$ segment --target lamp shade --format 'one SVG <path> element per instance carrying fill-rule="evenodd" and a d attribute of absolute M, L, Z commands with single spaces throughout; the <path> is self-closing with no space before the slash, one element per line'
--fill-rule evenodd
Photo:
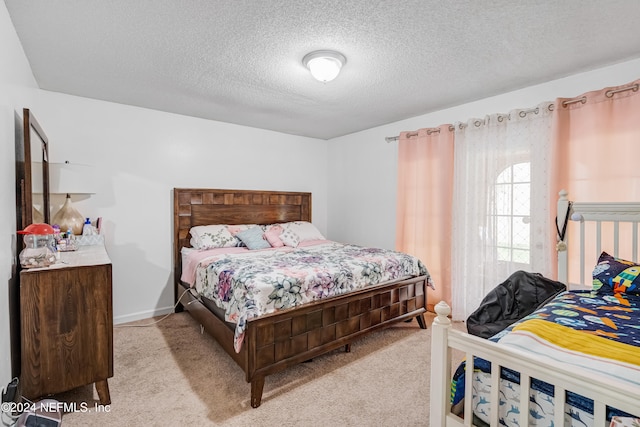
<path fill-rule="evenodd" d="M 65 162 L 66 163 L 57 163 L 49 162 L 49 192 L 52 194 L 96 194 L 94 174 L 92 172 L 92 167 L 88 165 Z M 42 167 L 41 163 L 35 163 L 32 170 L 33 176 L 32 184 L 34 193 L 40 194 L 43 192 Z"/>
<path fill-rule="evenodd" d="M 49 163 L 50 187 L 50 193 L 55 194 L 96 194 L 94 175 L 92 172 L 92 167 L 87 165 L 70 163 Z"/>

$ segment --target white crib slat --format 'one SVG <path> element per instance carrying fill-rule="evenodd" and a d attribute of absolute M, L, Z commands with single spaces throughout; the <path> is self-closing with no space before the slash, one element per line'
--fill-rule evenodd
<path fill-rule="evenodd" d="M 620 222 L 618 221 L 614 221 L 614 243 L 613 241 L 614 246 L 615 256 L 618 257 L 620 252 L 619 249 L 619 240 L 620 242 L 619 235 L 619 226 Z"/>
<path fill-rule="evenodd" d="M 602 221 L 597 221 L 596 224 L 596 253 L 594 254 L 596 258 L 597 260 L 602 251 Z"/>
<path fill-rule="evenodd" d="M 566 393 L 565 389 L 555 384 L 554 401 L 554 426 L 565 426 L 564 417 L 565 409 Z"/>
<path fill-rule="evenodd" d="M 490 427 L 497 427 L 499 424 L 499 405 L 496 405 L 492 402 L 499 402 L 499 397 L 500 377 L 501 367 L 497 363 L 493 362 L 491 366 L 491 381 L 490 400 L 491 404 L 490 423 Z"/>
<path fill-rule="evenodd" d="M 579 284 L 585 284 L 584 276 L 585 277 L 584 271 L 585 273 L 585 224 L 583 221 L 580 225 L 580 249 L 579 247 L 580 253 L 579 259 L 580 261 L 580 279 Z"/>
<path fill-rule="evenodd" d="M 633 222 L 632 225 L 632 254 L 633 260 L 638 260 L 638 222 Z"/>
<path fill-rule="evenodd" d="M 604 427 L 606 424 L 606 408 L 604 403 L 600 402 L 594 402 L 594 427 L 598 427 L 599 426 Z"/>
<path fill-rule="evenodd" d="M 530 386 L 531 380 L 529 376 L 521 373 L 520 382 L 520 403 L 519 426 L 525 426 L 529 425 L 529 406 Z"/>
<path fill-rule="evenodd" d="M 473 354 L 467 351 L 466 356 L 465 388 L 464 411 L 464 426 L 472 426 L 473 415 L 472 411 L 473 381 L 474 367 L 474 363 Z"/>

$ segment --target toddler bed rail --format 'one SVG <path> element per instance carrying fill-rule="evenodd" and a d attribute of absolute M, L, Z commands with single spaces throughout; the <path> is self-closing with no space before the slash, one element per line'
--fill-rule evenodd
<path fill-rule="evenodd" d="M 473 387 L 473 375 L 465 375 L 465 392 L 463 417 L 451 413 L 452 381 L 452 372 L 463 360 L 473 361 L 475 357 L 491 362 L 490 387 L 490 426 L 500 425 L 499 405 L 504 403 L 500 398 L 500 372 L 503 367 L 520 373 L 520 390 L 529 390 L 533 378 L 553 385 L 553 426 L 565 426 L 565 417 L 572 417 L 574 413 L 565 407 L 567 391 L 593 400 L 594 427 L 609 425 L 607 419 L 607 407 L 613 408 L 636 415 L 640 415 L 640 389 L 629 383 L 546 357 L 535 356 L 526 352 L 452 329 L 449 317 L 450 309 L 446 303 L 441 302 L 434 307 L 437 314 L 432 326 L 431 349 L 430 426 L 474 426 L 472 391 Z M 568 229 L 567 235 L 571 235 L 571 258 L 567 251 L 568 243 L 564 238 L 558 241 L 558 280 L 567 284 L 568 289 L 591 289 L 591 272 L 603 250 L 612 255 L 638 261 L 638 225 L 640 221 L 640 203 L 570 203 L 563 191 L 558 202 L 558 230 Z M 528 392 L 519 394 L 519 408 L 515 408 L 509 418 L 510 425 L 528 426 L 533 404 Z M 463 354 L 458 360 L 451 360 L 454 350 Z M 566 227 L 564 222 L 571 218 L 573 222 Z M 474 372 L 467 366 L 466 372 Z M 574 260 L 574 252 L 579 253 Z"/>
<path fill-rule="evenodd" d="M 606 421 L 606 405 L 631 413 L 637 413 L 640 406 L 640 391 L 628 384 L 581 369 L 573 367 L 569 373 L 565 365 L 549 359 L 541 360 L 516 349 L 507 349 L 494 342 L 454 330 L 448 317 L 450 309 L 446 303 L 440 301 L 435 308 L 437 316 L 432 325 L 431 340 L 431 363 L 430 426 L 473 426 L 472 400 L 470 396 L 472 388 L 472 375 L 466 375 L 464 410 L 464 418 L 451 414 L 451 371 L 461 360 L 451 360 L 452 350 L 457 350 L 465 353 L 465 360 L 469 361 L 476 357 L 492 362 L 491 377 L 491 402 L 496 402 L 491 409 L 491 426 L 499 426 L 498 404 L 499 400 L 499 367 L 505 367 L 520 372 L 521 389 L 528 389 L 532 378 L 547 382 L 555 387 L 554 412 L 554 426 L 565 426 L 565 391 L 572 391 L 594 401 L 594 426 L 602 426 L 609 425 Z M 517 424 L 521 426 L 529 425 L 530 398 L 528 393 L 521 393 Z"/>

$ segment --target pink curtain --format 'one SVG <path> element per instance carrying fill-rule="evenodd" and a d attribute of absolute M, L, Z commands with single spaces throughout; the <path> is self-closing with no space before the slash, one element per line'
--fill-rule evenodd
<path fill-rule="evenodd" d="M 417 132 L 402 132 L 399 137 L 398 192 L 396 231 L 396 249 L 416 256 L 424 262 L 432 277 L 436 290 L 428 292 L 428 308 L 433 311 L 433 305 L 444 299 L 451 306 L 450 270 L 451 260 L 451 231 L 454 151 L 454 133 L 450 125 L 443 125 L 437 128 L 422 129 Z"/>
<path fill-rule="evenodd" d="M 629 84 L 590 92 L 571 99 L 562 98 L 556 100 L 553 126 L 557 176 L 555 194 L 562 189 L 567 189 L 569 200 L 593 202 L 624 202 L 640 200 L 640 93 L 639 89 L 640 79 Z M 579 232 L 577 224 L 569 222 L 568 233 L 570 245 Z M 570 273 L 570 282 L 574 282 L 578 273 L 575 268 Z M 570 259 L 569 265 L 576 265 L 577 261 Z M 595 258 L 592 265 L 585 267 L 591 270 L 596 262 Z M 585 277 L 590 279 L 590 270 Z"/>
<path fill-rule="evenodd" d="M 555 144 L 559 154 L 558 158 L 559 186 L 563 186 L 569 193 L 569 199 L 576 200 L 598 202 L 611 201 L 640 201 L 640 93 L 638 89 L 640 79 L 628 85 L 613 87 L 587 93 L 572 99 L 558 99 L 555 104 L 554 125 Z M 631 89 L 615 92 L 627 88 Z"/>

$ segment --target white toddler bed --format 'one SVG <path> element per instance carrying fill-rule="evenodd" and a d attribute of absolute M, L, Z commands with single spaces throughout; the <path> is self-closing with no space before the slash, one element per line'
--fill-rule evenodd
<path fill-rule="evenodd" d="M 529 337 L 526 330 L 522 334 L 524 341 L 504 339 L 505 343 L 498 343 L 454 330 L 448 317 L 450 309 L 443 301 L 435 307 L 437 316 L 433 323 L 431 351 L 430 425 L 435 426 L 469 426 L 482 417 L 490 426 L 505 425 L 525 426 L 534 424 L 539 417 L 542 421 L 538 425 L 562 426 L 566 425 L 595 426 L 609 425 L 607 414 L 611 408 L 640 417 L 640 363 L 636 363 L 640 350 L 628 345 L 624 350 L 631 350 L 632 363 L 603 361 L 593 355 L 567 350 L 556 351 L 555 347 L 537 336 Z M 640 221 L 640 203 L 569 203 L 565 192 L 561 192 L 558 207 L 559 230 L 565 229 L 564 222 L 570 217 L 579 222 L 579 232 L 573 235 L 580 240 L 570 250 L 579 253 L 579 261 L 568 263 L 567 241 L 560 241 L 558 245 L 558 280 L 567 284 L 568 289 L 591 289 L 591 273 L 603 249 L 618 258 L 621 248 L 629 259 L 638 261 L 638 225 Z M 452 360 L 452 349 L 465 353 L 464 360 L 471 361 L 477 358 L 491 362 L 490 373 L 484 374 L 486 396 L 479 397 L 478 374 L 464 376 L 464 410 L 462 416 L 454 415 L 451 410 L 452 386 L 452 369 L 459 365 L 461 360 Z M 567 402 L 567 395 L 571 401 L 575 395 L 593 403 L 588 420 Z M 503 368 L 519 374 L 519 386 L 515 387 L 499 374 Z M 553 397 L 536 394 L 540 383 L 551 388 Z M 505 397 L 506 386 L 514 393 L 516 404 Z M 592 292 L 588 292 L 574 297 L 588 300 Z M 626 319 L 626 312 L 615 312 L 615 316 Z M 565 300 L 555 304 L 561 308 L 567 305 Z M 482 415 L 478 413 L 480 404 L 484 405 Z M 614 296 L 605 296 L 615 303 Z M 627 306 L 621 305 L 620 310 L 626 310 Z M 519 393 L 523 388 L 530 393 Z M 615 365 L 610 375 L 611 365 Z"/>

